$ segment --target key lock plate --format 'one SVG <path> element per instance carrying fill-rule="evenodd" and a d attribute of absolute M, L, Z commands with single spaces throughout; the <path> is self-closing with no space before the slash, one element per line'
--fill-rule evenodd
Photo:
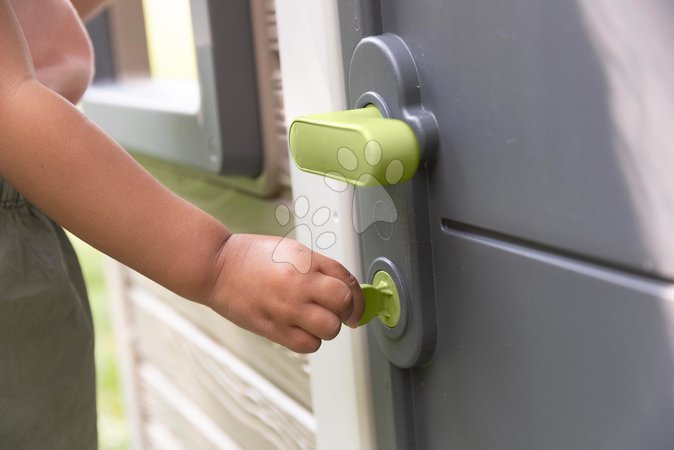
<path fill-rule="evenodd" d="M 404 369 L 426 364 L 432 357 L 437 333 L 427 203 L 425 169 L 437 146 L 437 121 L 421 104 L 419 77 L 413 57 L 402 39 L 392 33 L 363 38 L 354 50 L 349 69 L 349 110 L 295 118 L 290 129 L 290 149 L 293 160 L 301 170 L 354 185 L 354 230 L 359 233 L 366 279 L 372 282 L 362 285 L 366 303 L 361 325 L 370 322 L 369 328 L 384 355 L 395 365 Z"/>

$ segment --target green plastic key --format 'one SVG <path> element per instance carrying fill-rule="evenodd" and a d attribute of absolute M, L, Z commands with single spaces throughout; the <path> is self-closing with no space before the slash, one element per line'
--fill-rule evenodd
<path fill-rule="evenodd" d="M 359 325 L 366 324 L 376 317 L 379 317 L 385 325 L 391 328 L 395 327 L 398 323 L 400 319 L 401 309 L 399 293 L 393 280 L 387 272 L 383 271 L 379 271 L 375 273 L 372 284 L 361 284 L 365 299 L 365 309 Z"/>

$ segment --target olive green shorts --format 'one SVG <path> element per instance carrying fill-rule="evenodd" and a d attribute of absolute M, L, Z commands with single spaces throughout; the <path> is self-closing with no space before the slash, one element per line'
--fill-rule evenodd
<path fill-rule="evenodd" d="M 62 228 L 29 203 L 8 184 L 0 178 L 0 449 L 21 450 L 25 449 L 48 450 L 54 449 L 85 450 L 97 448 L 93 322 L 83 279 L 76 255 Z"/>

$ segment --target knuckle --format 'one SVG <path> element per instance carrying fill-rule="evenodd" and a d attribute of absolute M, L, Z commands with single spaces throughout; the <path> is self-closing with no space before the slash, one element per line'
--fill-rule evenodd
<path fill-rule="evenodd" d="M 338 293 L 339 302 L 337 305 L 341 313 L 348 310 L 351 308 L 353 300 L 352 292 L 348 287 L 344 286 Z"/>
<path fill-rule="evenodd" d="M 294 252 L 301 258 L 311 258 L 313 254 L 313 251 L 309 248 L 302 244 L 298 242 L 297 242 L 295 247 L 294 248 Z"/>
<path fill-rule="evenodd" d="M 272 296 L 271 296 L 269 301 L 272 306 L 277 319 L 282 316 L 284 317 L 286 311 L 289 307 L 288 303 L 290 297 L 283 292 L 277 292 Z"/>
<path fill-rule="evenodd" d="M 271 320 L 267 317 L 263 317 L 260 326 L 260 331 L 264 337 L 270 338 L 274 333 L 274 326 L 272 320 Z"/>
<path fill-rule="evenodd" d="M 298 353 L 302 353 L 301 349 L 302 343 L 299 339 L 298 337 L 294 336 L 290 338 L 289 338 L 287 343 L 286 344 L 287 347 L 291 350 Z"/>
<path fill-rule="evenodd" d="M 314 353 L 314 352 L 318 351 L 322 344 L 322 342 L 320 339 L 316 339 L 315 342 L 312 343 L 310 349 L 309 348 L 309 353 Z"/>
<path fill-rule="evenodd" d="M 293 265 L 288 263 L 284 263 L 278 265 L 279 276 L 284 280 L 293 279 L 293 277 L 297 271 Z"/>
<path fill-rule="evenodd" d="M 291 349 L 298 353 L 312 353 L 318 350 L 321 344 L 321 340 L 312 336 L 306 335 L 305 336 L 301 336 L 294 339 L 293 346 Z"/>
<path fill-rule="evenodd" d="M 331 321 L 331 323 L 326 327 L 327 331 L 325 340 L 331 340 L 335 339 L 341 330 L 341 322 L 337 319 L 335 319 Z"/>

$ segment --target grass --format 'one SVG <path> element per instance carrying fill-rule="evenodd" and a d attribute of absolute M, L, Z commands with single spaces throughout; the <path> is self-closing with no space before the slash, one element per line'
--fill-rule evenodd
<path fill-rule="evenodd" d="M 103 272 L 103 255 L 95 249 L 70 234 L 71 240 L 78 256 L 83 270 L 93 314 L 96 344 L 95 355 L 97 374 L 97 391 L 99 446 L 99 450 L 129 450 L 129 433 L 123 407 L 115 337 L 110 318 L 107 294 Z"/>

